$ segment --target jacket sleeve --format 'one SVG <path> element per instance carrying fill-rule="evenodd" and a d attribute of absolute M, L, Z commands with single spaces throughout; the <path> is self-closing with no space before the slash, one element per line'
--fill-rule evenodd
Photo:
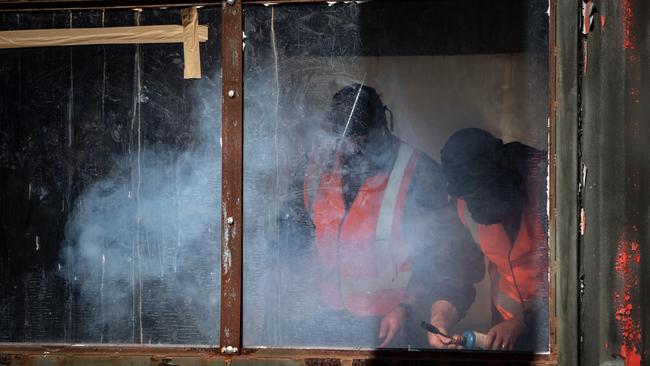
<path fill-rule="evenodd" d="M 449 200 L 444 179 L 439 165 L 430 159 L 422 157 L 416 166 L 406 201 L 404 226 L 408 239 L 413 246 L 412 274 L 407 291 L 407 297 L 416 298 L 416 302 L 424 302 L 429 305 L 438 300 L 446 300 L 453 304 L 462 318 L 475 298 L 474 284 L 482 279 L 485 271 L 483 255 L 467 230 L 459 220 L 454 205 Z"/>

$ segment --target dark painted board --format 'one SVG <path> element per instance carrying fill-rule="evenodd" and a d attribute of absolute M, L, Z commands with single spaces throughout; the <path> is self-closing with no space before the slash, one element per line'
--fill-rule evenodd
<path fill-rule="evenodd" d="M 0 161 L 2 192 L 0 224 L 0 290 L 0 342 L 60 342 L 217 344 L 218 332 L 218 247 L 219 155 L 218 140 L 205 138 L 219 133 L 218 97 L 220 80 L 218 45 L 219 9 L 206 7 L 200 11 L 203 24 L 209 24 L 210 41 L 201 45 L 206 78 L 193 81 L 183 80 L 182 45 L 60 47 L 0 51 L 4 57 L 0 72 Z M 19 29 L 117 26 L 141 24 L 180 24 L 180 10 L 146 10 L 142 13 L 120 10 L 19 14 L 1 14 L 0 23 L 3 29 Z"/>
<path fill-rule="evenodd" d="M 557 98 L 558 106 L 555 141 L 556 147 L 556 194 L 554 198 L 557 212 L 556 221 L 555 248 L 557 261 L 556 283 L 557 335 L 558 359 L 560 365 L 576 365 L 578 361 L 578 352 L 579 338 L 577 313 L 578 315 L 578 284 L 577 268 L 578 262 L 577 195 L 578 163 L 577 97 L 577 36 L 576 32 L 578 21 L 578 3 L 558 1 L 556 17 L 557 25 Z"/>
<path fill-rule="evenodd" d="M 639 235 L 643 244 L 641 248 L 641 256 L 639 276 L 641 280 L 639 298 L 641 305 L 640 323 L 642 331 L 640 345 L 642 352 L 641 356 L 646 364 L 650 363 L 650 316 L 650 192 L 650 160 L 647 143 L 650 139 L 650 129 L 647 125 L 647 120 L 650 115 L 650 104 L 641 102 L 637 107 L 636 124 L 632 131 L 635 143 L 630 152 L 636 159 L 634 164 L 638 167 L 639 181 L 643 183 L 643 188 L 635 190 L 635 194 L 632 198 L 637 206 L 634 220 L 638 223 Z M 636 14 L 638 19 L 635 23 L 636 29 L 639 35 L 637 39 L 639 52 L 639 69 L 644 70 L 640 77 L 639 96 L 647 97 L 650 93 L 650 42 L 648 28 L 643 26 L 650 18 L 650 6 L 646 3 L 639 3 Z M 646 123 L 645 129 L 638 127 Z"/>
<path fill-rule="evenodd" d="M 626 190 L 624 185 L 626 170 L 624 162 L 625 130 L 625 109 L 626 95 L 624 86 L 625 74 L 624 58 L 612 59 L 598 55 L 606 48 L 620 56 L 622 52 L 622 27 L 611 25 L 608 29 L 608 37 L 602 37 L 602 29 L 598 26 L 589 39 L 588 70 L 583 77 L 583 161 L 588 168 L 587 185 L 584 194 L 584 206 L 589 226 L 582 242 L 582 260 L 585 289 L 582 301 L 582 360 L 584 364 L 593 364 L 609 358 L 605 342 L 611 342 L 612 352 L 616 352 L 617 331 L 614 316 L 614 297 L 615 275 L 614 268 L 617 244 L 625 224 L 625 204 Z M 602 6 L 601 11 L 613 21 L 622 16 L 619 5 L 613 3 L 611 7 Z M 618 121 L 615 125 L 608 125 L 608 121 Z M 614 207 L 613 202 L 619 202 L 619 207 Z"/>
<path fill-rule="evenodd" d="M 643 326 L 648 317 L 648 301 L 646 289 L 650 283 L 646 266 L 650 238 L 648 234 L 650 181 L 648 174 L 650 158 L 647 147 L 650 130 L 647 123 L 648 109 L 644 102 L 648 88 L 648 57 L 645 49 L 646 43 L 645 25 L 650 18 L 647 5 L 639 1 L 627 1 L 619 3 L 598 2 L 599 17 L 594 30 L 588 35 L 587 51 L 582 54 L 587 66 L 583 71 L 582 101 L 583 105 L 583 160 L 588 170 L 584 195 L 587 230 L 582 242 L 582 261 L 584 269 L 583 328 L 583 365 L 626 359 L 627 364 L 638 365 L 635 354 L 647 353 L 647 332 Z"/>
<path fill-rule="evenodd" d="M 24 201 L 24 174 L 15 174 L 12 168 L 17 165 L 17 161 L 9 155 L 9 151 L 17 151 L 20 144 L 21 134 L 19 129 L 20 103 L 9 102 L 20 97 L 20 74 L 19 70 L 20 58 L 20 52 L 15 50 L 1 50 L 0 77 L 0 148 L 2 158 L 0 162 L 3 168 L 0 172 L 1 185 L 0 192 L 8 192 L 14 190 L 20 197 L 14 201 Z M 19 248 L 7 244 L 9 240 L 21 240 L 22 233 L 20 228 L 8 229 L 19 224 L 14 211 L 4 204 L 0 208 L 0 220 L 5 228 L 0 234 L 3 238 L 0 242 L 0 275 L 3 279 L 13 277 L 20 269 L 11 258 L 25 258 Z M 8 329 L 17 335 L 20 331 L 22 321 L 14 323 L 11 317 L 3 314 L 14 311 L 15 305 L 21 298 L 9 292 L 10 285 L 3 282 L 0 288 L 5 297 L 10 297 L 10 301 L 3 307 L 4 311 L 0 312 L 0 328 Z M 9 27 L 16 27 L 18 23 L 18 17 L 14 15 L 4 14 L 0 16 L 0 26 L 3 30 Z M 13 198 L 4 193 L 0 193 L 0 201 L 4 203 Z"/>
<path fill-rule="evenodd" d="M 64 148 L 66 142 L 63 127 L 68 118 L 70 51 L 66 48 L 60 48 L 46 56 L 43 49 L 3 51 L 19 57 L 12 69 L 3 69 L 3 75 L 16 74 L 15 81 L 4 87 L 7 98 L 4 104 L 14 104 L 13 113 L 3 116 L 2 130 L 10 145 L 3 153 L 3 182 L 7 189 L 2 190 L 3 213 L 3 245 L 7 251 L 6 259 L 9 282 L 1 281 L 8 298 L 5 302 L 9 310 L 2 313 L 3 323 L 8 322 L 14 338 L 24 340 L 46 341 L 51 336 L 64 337 L 64 331 L 60 326 L 53 333 L 49 330 L 62 322 L 65 310 L 60 296 L 64 291 L 61 280 L 52 273 L 62 235 L 60 228 L 63 224 L 58 212 L 65 202 L 66 176 L 61 167 L 65 165 Z M 27 19 L 21 15 L 15 24 L 18 29 L 60 27 L 69 26 L 69 17 L 59 14 L 50 14 Z M 52 62 L 49 69 L 39 67 L 47 61 Z M 62 85 L 55 89 L 49 85 Z"/>

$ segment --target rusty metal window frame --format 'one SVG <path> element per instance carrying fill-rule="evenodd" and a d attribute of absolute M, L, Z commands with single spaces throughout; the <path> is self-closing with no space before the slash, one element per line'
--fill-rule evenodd
<path fill-rule="evenodd" d="M 219 346 L 156 346 L 84 344 L 77 345 L 20 343 L 0 345 L 0 361 L 7 355 L 13 355 L 18 359 L 31 356 L 116 356 L 146 356 L 165 365 L 166 357 L 192 357 L 252 360 L 289 360 L 304 359 L 305 364 L 325 364 L 340 365 L 344 363 L 359 365 L 371 364 L 371 359 L 451 361 L 515 363 L 528 362 L 541 365 L 555 365 L 558 361 L 556 294 L 556 266 L 557 256 L 555 232 L 556 222 L 556 172 L 555 141 L 557 108 L 556 85 L 558 56 L 557 51 L 556 16 L 557 0 L 549 0 L 548 107 L 549 127 L 549 205 L 550 287 L 549 292 L 550 334 L 550 354 L 527 354 L 500 352 L 453 352 L 436 350 L 416 352 L 389 350 L 357 351 L 353 350 L 258 348 L 242 348 L 242 331 L 243 219 L 243 117 L 244 113 L 243 96 L 243 5 L 254 4 L 325 3 L 325 0 L 222 0 L 221 5 L 222 119 L 222 204 L 220 217 L 222 226 L 221 249 L 221 272 L 220 335 Z M 40 0 L 32 1 L 10 1 L 0 1 L 0 11 L 16 12 L 146 7 L 174 7 L 204 5 L 215 5 L 215 3 L 184 1 L 158 1 L 154 0 L 124 1 L 108 6 L 102 1 L 77 0 L 73 1 Z"/>

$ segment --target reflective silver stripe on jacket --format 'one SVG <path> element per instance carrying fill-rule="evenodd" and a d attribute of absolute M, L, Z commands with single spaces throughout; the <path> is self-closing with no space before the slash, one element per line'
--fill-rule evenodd
<path fill-rule="evenodd" d="M 370 278 L 342 278 L 341 283 L 343 293 L 367 293 L 390 289 L 405 288 L 410 278 L 411 272 L 401 272 L 397 270 L 390 251 L 391 242 L 393 234 L 393 222 L 399 193 L 408 164 L 414 152 L 413 148 L 404 143 L 400 143 L 400 147 L 384 192 L 377 220 L 375 239 L 376 267 L 378 271 L 377 276 Z"/>

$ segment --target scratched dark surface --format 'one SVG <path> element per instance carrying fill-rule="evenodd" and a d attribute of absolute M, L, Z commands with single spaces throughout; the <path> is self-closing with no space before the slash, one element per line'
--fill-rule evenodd
<path fill-rule="evenodd" d="M 593 2 L 598 10 L 593 29 L 586 38 L 586 47 L 580 48 L 582 86 L 581 90 L 582 116 L 582 161 L 586 170 L 582 198 L 586 221 L 586 230 L 580 242 L 581 263 L 581 364 L 588 365 L 612 363 L 630 365 L 648 364 L 650 357 L 650 337 L 648 337 L 650 289 L 650 205 L 650 156 L 647 143 L 650 137 L 648 94 L 650 83 L 649 41 L 647 24 L 650 19 L 650 6 L 645 2 L 633 0 L 613 3 L 604 1 Z"/>
<path fill-rule="evenodd" d="M 216 8 L 200 9 L 200 23 L 209 25 L 209 42 L 201 44 L 203 80 L 183 80 L 182 45 L 147 45 L 93 46 L 0 50 L 0 271 L 0 342 L 70 342 L 180 344 L 215 344 L 218 338 L 219 196 L 219 14 Z M 0 14 L 1 30 L 163 24 L 180 24 L 180 10 L 146 10 L 141 13 L 129 11 L 95 11 L 19 14 Z"/>
<path fill-rule="evenodd" d="M 548 45 L 548 26 L 547 7 L 539 2 L 510 0 L 494 2 L 467 0 L 454 1 L 445 0 L 441 1 L 385 1 L 351 7 L 330 6 L 326 4 L 285 6 L 276 19 L 279 47 L 286 56 L 306 55 L 327 57 L 344 56 L 388 56 L 441 55 L 528 52 L 546 53 Z M 250 11 L 245 22 L 252 36 L 264 36 L 254 31 L 268 25 L 270 9 L 249 6 Z M 264 40 L 252 37 L 249 42 L 257 43 Z"/>

